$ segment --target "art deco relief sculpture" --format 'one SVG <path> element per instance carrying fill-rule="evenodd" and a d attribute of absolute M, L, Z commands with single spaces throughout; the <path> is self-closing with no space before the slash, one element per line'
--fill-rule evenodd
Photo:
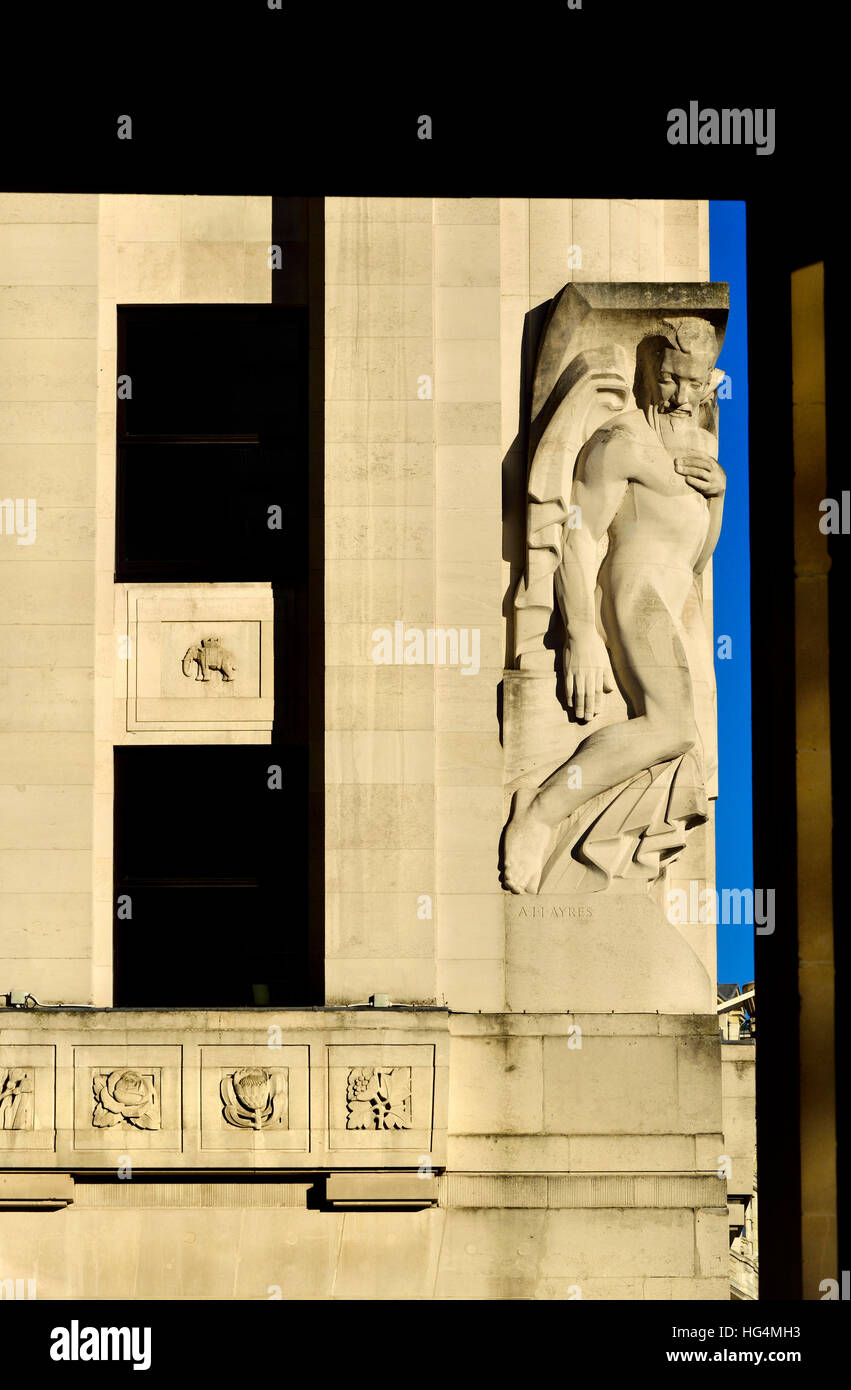
<path fill-rule="evenodd" d="M 235 1127 L 259 1130 L 287 1127 L 286 1086 L 286 1073 L 274 1072 L 256 1067 L 247 1067 L 228 1072 L 223 1076 L 220 1087 L 224 1120 Z"/>
<path fill-rule="evenodd" d="M 95 1103 L 92 1118 L 92 1125 L 99 1128 L 126 1124 L 135 1128 L 152 1130 L 161 1128 L 160 1108 L 157 1083 L 154 1075 L 133 1070 L 116 1070 L 108 1074 L 95 1071 L 92 1081 Z"/>
<path fill-rule="evenodd" d="M 5 1069 L 0 1066 L 0 1129 L 11 1130 L 21 1130 L 31 1128 L 33 1123 L 33 1075 L 31 1070 L 27 1068 Z"/>
<path fill-rule="evenodd" d="M 411 1126 L 411 1068 L 398 1066 L 393 1068 L 362 1068 L 349 1071 L 347 1085 L 347 1129 L 405 1129 Z"/>
<path fill-rule="evenodd" d="M 182 660 L 183 675 L 190 677 L 194 665 L 196 669 L 195 681 L 209 681 L 209 671 L 219 671 L 224 682 L 235 679 L 236 669 L 231 653 L 223 647 L 218 637 L 211 636 L 201 640 L 200 644 L 189 647 Z"/>
<path fill-rule="evenodd" d="M 686 830 L 706 820 L 716 772 L 714 686 L 711 636 L 704 623 L 701 577 L 719 538 L 726 479 L 717 457 L 717 387 L 724 374 L 715 367 L 726 314 L 618 308 L 617 291 L 646 287 L 610 286 L 607 312 L 591 313 L 581 291 L 602 287 L 568 286 L 552 303 L 536 364 L 530 428 L 526 568 L 514 598 L 514 668 L 506 680 L 506 719 L 515 751 L 512 807 L 504 838 L 503 883 L 512 893 L 599 891 L 626 877 L 654 881 L 684 847 Z M 541 681 L 547 675 L 562 708 L 550 711 Z M 560 686 L 551 672 L 559 669 L 552 647 L 561 645 Z"/>

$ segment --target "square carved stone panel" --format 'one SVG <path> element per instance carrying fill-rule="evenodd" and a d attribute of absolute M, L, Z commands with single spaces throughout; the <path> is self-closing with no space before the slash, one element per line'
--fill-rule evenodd
<path fill-rule="evenodd" d="M 182 1146 L 181 1047 L 177 1046 L 125 1046 L 104 1044 L 74 1048 L 74 1148 L 78 1150 L 102 1150 L 112 1156 L 154 1150 L 180 1151 Z"/>
<path fill-rule="evenodd" d="M 394 1044 L 385 1046 L 376 1044 L 347 1044 L 328 1047 L 329 1150 L 404 1150 L 421 1155 L 431 1152 L 435 1077 L 434 1046 L 422 1044 Z"/>
<path fill-rule="evenodd" d="M 273 601 L 271 585 L 263 583 L 238 584 L 192 584 L 118 585 L 116 591 L 116 694 L 123 710 L 115 733 L 120 740 L 133 733 L 272 731 L 274 690 L 273 649 Z"/>
<path fill-rule="evenodd" d="M 307 1153 L 310 1148 L 309 1103 L 309 1050 L 307 1046 L 289 1045 L 277 1046 L 215 1045 L 201 1048 L 201 1149 L 206 1150 L 293 1150 Z"/>
<path fill-rule="evenodd" d="M 446 1163 L 449 1055 L 448 1013 L 436 1010 L 423 1011 L 249 1008 L 204 1010 L 156 1009 L 62 1009 L 50 1018 L 51 1047 L 44 1044 L 45 1016 L 34 1010 L 0 1011 L 0 1169 L 116 1170 L 132 1163 L 132 1170 L 298 1171 L 420 1168 L 425 1157 L 436 1168 Z"/>
<path fill-rule="evenodd" d="M 0 1046 L 0 1155 L 26 1151 L 53 1151 L 55 1147 L 55 1047 L 46 1045 L 4 1045 Z"/>

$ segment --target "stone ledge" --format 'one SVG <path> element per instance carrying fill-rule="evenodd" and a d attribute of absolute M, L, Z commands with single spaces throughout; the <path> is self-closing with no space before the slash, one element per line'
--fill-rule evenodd
<path fill-rule="evenodd" d="M 438 1204 L 439 1180 L 433 1177 L 421 1177 L 417 1174 L 371 1173 L 341 1174 L 331 1174 L 327 1180 L 325 1195 L 327 1203 L 334 1207 L 370 1208 L 395 1207 L 420 1209 Z"/>
<path fill-rule="evenodd" d="M 530 1036 L 562 1036 L 578 1026 L 586 1033 L 593 1036 L 700 1036 L 717 1037 L 720 1031 L 716 1014 L 666 1014 L 655 1012 L 590 1013 L 586 1011 L 566 1012 L 544 1012 L 462 1013 L 449 1012 L 448 1021 L 449 1032 L 453 1037 Z"/>
<path fill-rule="evenodd" d="M 64 1208 L 75 1201 L 75 1185 L 73 1176 L 66 1173 L 34 1173 L 6 1174 L 0 1173 L 0 1210 L 43 1210 L 52 1211 Z"/>
<path fill-rule="evenodd" d="M 546 1208 L 692 1208 L 726 1208 L 726 1192 L 724 1180 L 714 1175 L 666 1174 L 518 1174 L 504 1175 L 447 1173 L 440 1178 L 440 1205 L 449 1207 Z"/>
<path fill-rule="evenodd" d="M 312 1180 L 303 1182 L 279 1182 L 275 1181 L 247 1182 L 230 1181 L 210 1182 L 207 1174 L 201 1174 L 196 1182 L 188 1174 L 185 1181 L 176 1182 L 141 1179 L 130 1181 L 113 1180 L 101 1182 L 79 1181 L 76 1186 L 75 1205 L 80 1208 L 124 1209 L 135 1208 L 194 1210 L 205 1208 L 262 1208 L 266 1209 L 297 1208 L 304 1209 Z"/>
<path fill-rule="evenodd" d="M 397 1028 L 412 1031 L 419 1029 L 446 1029 L 449 1011 L 443 1007 L 396 1005 L 381 1009 L 365 1004 L 317 1006 L 303 1008 L 252 1006 L 237 1009 L 155 1008 L 116 1008 L 81 1005 L 46 1005 L 25 1009 L 0 1007 L 0 1027 L 9 1032 L 4 1041 L 13 1042 L 20 1031 L 34 1036 L 43 1031 L 49 1033 L 51 1042 L 55 1041 L 53 1034 L 82 1031 L 95 1033 L 132 1030 L 140 1032 L 202 1034 L 208 1043 L 217 1041 L 216 1035 L 255 1030 L 265 1036 L 269 1026 L 277 1024 L 289 1032 L 339 1029 L 349 1026 L 356 1029 Z"/>

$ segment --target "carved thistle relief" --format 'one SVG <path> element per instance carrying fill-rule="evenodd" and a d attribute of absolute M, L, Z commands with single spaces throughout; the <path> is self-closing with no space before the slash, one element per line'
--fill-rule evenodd
<path fill-rule="evenodd" d="M 347 1086 L 347 1115 L 346 1128 L 352 1130 L 407 1129 L 411 1127 L 411 1067 L 398 1066 L 391 1068 L 360 1068 L 349 1071 Z"/>
<path fill-rule="evenodd" d="M 9 1130 L 18 1130 L 33 1129 L 33 1118 L 34 1072 L 30 1067 L 10 1069 L 0 1068 L 0 1129 Z"/>
<path fill-rule="evenodd" d="M 270 1071 L 256 1066 L 223 1072 L 220 1088 L 224 1119 L 228 1124 L 242 1129 L 267 1130 L 287 1128 L 287 1070 Z"/>
<path fill-rule="evenodd" d="M 189 647 L 182 660 L 183 676 L 190 677 L 194 666 L 196 670 L 195 680 L 209 682 L 209 671 L 218 671 L 223 681 L 230 681 L 235 678 L 236 668 L 232 655 L 221 643 L 220 637 L 210 636 L 202 639 L 200 643 Z"/>
<path fill-rule="evenodd" d="M 127 1069 L 106 1073 L 99 1071 L 93 1072 L 92 1085 L 95 1102 L 92 1117 L 92 1126 L 99 1128 L 120 1125 L 155 1131 L 162 1127 L 158 1074 Z"/>

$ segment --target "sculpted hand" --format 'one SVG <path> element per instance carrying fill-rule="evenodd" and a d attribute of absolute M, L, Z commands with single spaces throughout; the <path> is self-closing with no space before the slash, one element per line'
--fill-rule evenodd
<path fill-rule="evenodd" d="M 694 452 L 674 459 L 674 470 L 684 477 L 687 483 L 708 498 L 723 495 L 726 487 L 726 474 L 717 461 L 706 454 Z"/>
<path fill-rule="evenodd" d="M 564 654 L 565 685 L 567 702 L 574 710 L 576 718 L 582 720 L 592 720 L 600 710 L 603 692 L 611 692 L 614 686 L 606 647 L 598 632 L 594 630 L 568 636 Z"/>

